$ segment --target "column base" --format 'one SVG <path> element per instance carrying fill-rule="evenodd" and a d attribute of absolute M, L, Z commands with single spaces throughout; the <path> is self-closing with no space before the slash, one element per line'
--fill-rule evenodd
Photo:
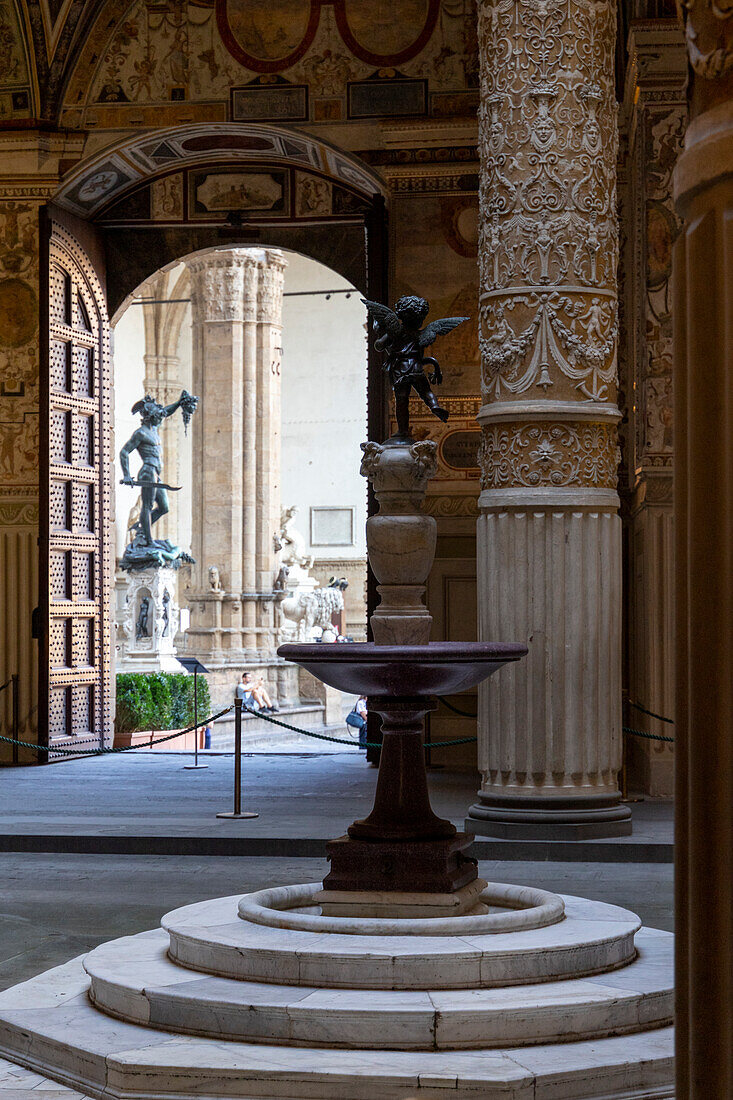
<path fill-rule="evenodd" d="M 619 804 L 619 797 L 610 796 L 599 798 L 504 798 L 479 791 L 479 800 L 470 807 L 465 823 L 466 832 L 505 839 L 566 840 L 587 840 L 632 835 L 633 827 L 630 807 Z"/>

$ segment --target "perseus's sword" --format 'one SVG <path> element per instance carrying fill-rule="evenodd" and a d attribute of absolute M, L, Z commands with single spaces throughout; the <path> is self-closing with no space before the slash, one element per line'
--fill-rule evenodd
<path fill-rule="evenodd" d="M 180 486 L 173 486 L 166 483 L 134 480 L 126 481 L 121 478 L 120 484 L 132 487 L 162 489 L 170 491 L 180 491 L 182 487 Z"/>

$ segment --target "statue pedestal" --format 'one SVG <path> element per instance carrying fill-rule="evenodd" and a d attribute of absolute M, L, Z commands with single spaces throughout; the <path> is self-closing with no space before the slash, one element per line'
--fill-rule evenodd
<path fill-rule="evenodd" d="M 380 510 L 366 521 L 368 558 L 377 580 L 380 603 L 372 615 L 370 623 L 375 643 L 385 645 L 429 644 L 432 618 L 423 601 L 427 580 L 435 554 L 437 526 L 434 518 L 423 514 L 421 510 L 428 482 L 437 472 L 436 445 L 433 441 L 389 441 L 384 444 L 369 442 L 362 444 L 363 458 L 360 472 L 372 483 Z"/>
<path fill-rule="evenodd" d="M 124 672 L 182 672 L 183 668 L 176 658 L 175 636 L 179 629 L 180 611 L 177 600 L 177 572 L 169 567 L 151 567 L 126 573 L 119 577 L 116 587 L 118 595 L 117 628 L 117 670 Z"/>

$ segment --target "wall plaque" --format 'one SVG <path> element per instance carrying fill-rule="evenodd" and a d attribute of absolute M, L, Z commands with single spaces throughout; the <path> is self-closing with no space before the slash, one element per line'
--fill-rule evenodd
<path fill-rule="evenodd" d="M 347 107 L 349 119 L 388 117 L 413 117 L 427 114 L 427 81 L 396 78 L 384 80 L 374 79 L 358 82 L 352 82 L 347 85 Z"/>
<path fill-rule="evenodd" d="M 480 428 L 467 430 L 453 431 L 444 436 L 440 443 L 440 455 L 445 465 L 454 469 L 465 470 L 478 470 L 478 449 L 481 437 Z"/>
<path fill-rule="evenodd" d="M 286 121 L 295 122 L 308 120 L 308 85 L 276 84 L 253 84 L 231 89 L 231 117 L 233 121 Z"/>

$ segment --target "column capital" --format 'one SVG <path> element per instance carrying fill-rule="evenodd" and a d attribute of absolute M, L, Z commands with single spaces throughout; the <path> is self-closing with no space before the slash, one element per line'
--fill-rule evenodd
<path fill-rule="evenodd" d="M 279 250 L 266 249 L 263 254 L 258 287 L 257 312 L 257 320 L 269 324 L 282 325 L 282 304 L 284 285 L 284 273 L 287 266 L 287 260 Z"/>
<path fill-rule="evenodd" d="M 194 256 L 184 261 L 191 275 L 191 296 L 194 323 L 205 321 L 235 322 L 255 319 L 258 280 L 263 261 L 263 251 L 258 249 L 222 249 Z"/>

